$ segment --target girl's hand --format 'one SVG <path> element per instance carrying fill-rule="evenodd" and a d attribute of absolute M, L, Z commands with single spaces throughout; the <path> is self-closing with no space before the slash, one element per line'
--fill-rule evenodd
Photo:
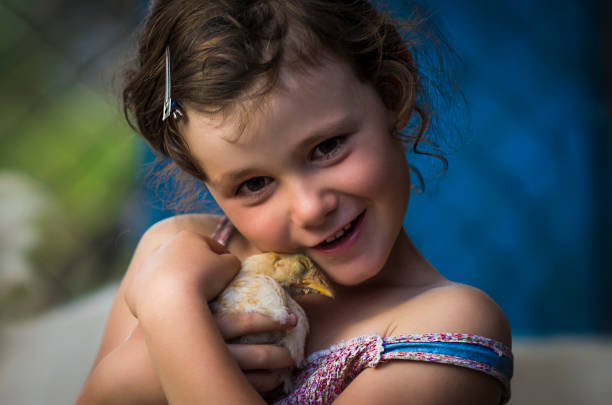
<path fill-rule="evenodd" d="M 138 319 L 141 315 L 141 311 L 151 305 L 155 305 L 161 296 L 167 297 L 172 296 L 178 299 L 197 298 L 203 302 L 208 302 L 214 299 L 226 286 L 240 269 L 240 261 L 234 256 L 228 253 L 224 247 L 210 238 L 194 232 L 182 231 L 167 242 L 155 249 L 151 255 L 143 261 L 142 265 L 127 287 L 125 295 L 126 302 L 132 314 Z"/>
<path fill-rule="evenodd" d="M 281 382 L 280 377 L 280 371 L 285 368 L 295 366 L 294 362 L 287 348 L 274 345 L 256 344 L 238 344 L 228 343 L 227 345 L 232 355 L 246 376 L 249 381 L 258 392 L 263 393 L 268 392 L 278 387 Z M 297 320 L 293 314 L 291 321 L 286 324 L 282 324 L 262 315 L 255 313 L 249 313 L 214 317 L 223 337 L 227 341 L 242 336 L 255 333 L 287 330 L 296 326 Z"/>
<path fill-rule="evenodd" d="M 207 304 L 216 297 L 240 269 L 240 261 L 234 256 L 226 252 L 225 248 L 207 237 L 194 232 L 184 231 L 177 234 L 146 257 L 133 276 L 126 284 L 125 301 L 130 311 L 139 321 L 151 362 L 168 402 L 184 404 L 199 403 L 263 403 L 262 399 L 246 378 L 227 347 Z"/>
<path fill-rule="evenodd" d="M 125 300 L 132 314 L 140 319 L 143 314 L 158 310 L 155 305 L 161 305 L 160 300 L 183 301 L 186 297 L 189 301 L 210 302 L 222 291 L 240 269 L 240 261 L 222 246 L 213 240 L 198 233 L 183 231 L 156 249 L 144 261 L 128 285 L 125 294 Z M 226 343 L 230 353 L 251 384 L 260 393 L 269 392 L 280 384 L 280 369 L 295 365 L 287 348 L 271 345 L 251 345 Z M 227 341 L 240 336 L 261 332 L 279 330 L 286 330 L 295 326 L 296 322 L 283 325 L 262 315 L 253 314 L 240 314 L 224 317 L 214 317 L 222 338 Z"/>

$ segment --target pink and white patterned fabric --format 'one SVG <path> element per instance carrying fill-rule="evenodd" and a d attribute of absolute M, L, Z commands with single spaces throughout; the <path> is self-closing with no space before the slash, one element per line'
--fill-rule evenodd
<path fill-rule="evenodd" d="M 360 336 L 333 346 L 329 349 L 316 352 L 309 356 L 298 370 L 294 380 L 294 392 L 274 403 L 278 405 L 303 404 L 331 404 L 355 377 L 367 367 L 374 367 L 389 360 L 412 360 L 448 364 L 477 370 L 493 376 L 502 383 L 503 393 L 502 404 L 510 399 L 510 386 L 509 381 L 512 375 L 512 354 L 510 349 L 503 343 L 477 335 L 452 333 L 432 333 L 426 334 L 401 335 L 383 338 L 377 335 Z M 477 356 L 478 360 L 454 355 L 406 350 L 394 351 L 384 349 L 392 347 L 399 343 L 434 343 L 461 343 L 480 346 L 491 352 L 490 357 L 504 357 L 510 369 L 502 370 L 483 362 L 482 356 Z"/>

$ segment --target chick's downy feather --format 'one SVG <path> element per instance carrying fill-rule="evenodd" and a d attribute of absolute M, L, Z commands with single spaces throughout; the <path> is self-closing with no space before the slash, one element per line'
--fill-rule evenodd
<path fill-rule="evenodd" d="M 236 339 L 238 343 L 263 344 L 277 344 L 287 348 L 296 364 L 300 364 L 304 358 L 305 340 L 309 330 L 309 324 L 305 312 L 292 297 L 312 293 L 333 297 L 325 276 L 307 256 L 296 254 L 263 253 L 249 257 L 243 261 L 241 270 L 221 294 L 211 304 L 212 311 L 220 315 L 257 312 L 281 323 L 287 323 L 292 312 L 297 318 L 297 325 L 287 331 L 273 331 L 244 336 Z M 290 381 L 288 373 L 285 379 L 285 391 L 290 390 Z"/>

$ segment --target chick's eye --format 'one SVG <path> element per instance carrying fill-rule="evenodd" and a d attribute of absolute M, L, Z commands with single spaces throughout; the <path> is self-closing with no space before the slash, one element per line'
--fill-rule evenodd
<path fill-rule="evenodd" d="M 341 148 L 344 142 L 345 136 L 335 136 L 324 141 L 320 143 L 313 149 L 311 158 L 316 160 L 319 159 L 328 159 L 334 156 Z"/>
<path fill-rule="evenodd" d="M 260 177 L 255 177 L 245 181 L 238 187 L 237 194 L 252 194 L 260 192 L 266 186 L 271 183 L 272 179 L 270 177 L 262 176 L 258 176 Z"/>

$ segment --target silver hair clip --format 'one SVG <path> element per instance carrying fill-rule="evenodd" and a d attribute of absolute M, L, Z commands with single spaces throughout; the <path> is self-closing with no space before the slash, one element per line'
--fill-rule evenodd
<path fill-rule="evenodd" d="M 162 121 L 164 121 L 171 115 L 174 120 L 180 120 L 183 116 L 183 112 L 177 107 L 177 103 L 171 99 L 171 84 L 170 61 L 170 51 L 167 45 L 165 53 L 165 90 L 163 110 L 162 117 Z"/>

